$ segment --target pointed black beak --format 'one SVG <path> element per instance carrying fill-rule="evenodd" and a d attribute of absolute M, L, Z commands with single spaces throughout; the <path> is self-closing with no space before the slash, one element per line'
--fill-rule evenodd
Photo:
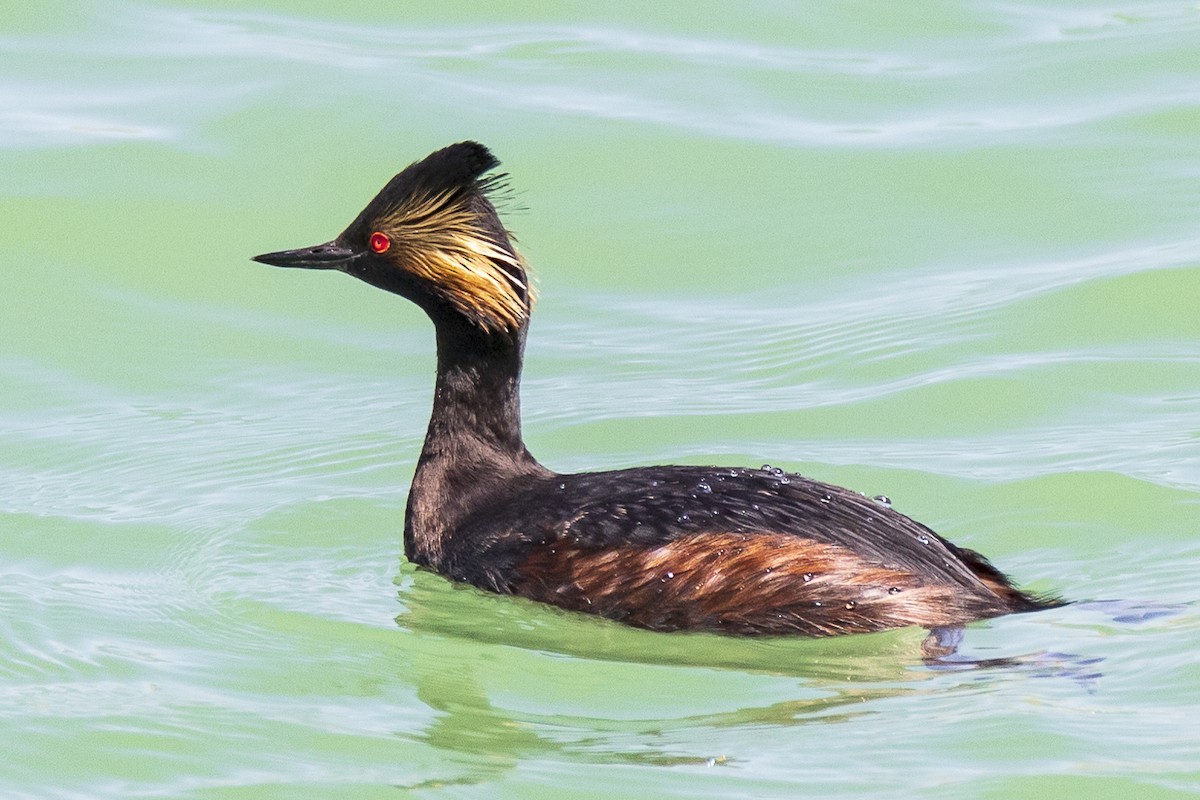
<path fill-rule="evenodd" d="M 361 254 L 335 240 L 330 242 L 310 247 L 270 253 L 254 256 L 253 261 L 275 266 L 311 269 L 345 269 L 351 261 Z"/>

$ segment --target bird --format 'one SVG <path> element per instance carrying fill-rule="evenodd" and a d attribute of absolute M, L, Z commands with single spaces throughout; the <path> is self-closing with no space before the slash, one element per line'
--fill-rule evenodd
<path fill-rule="evenodd" d="M 439 149 L 396 174 L 337 238 L 320 245 L 256 255 L 254 261 L 279 267 L 340 271 L 411 301 L 428 315 L 435 331 L 437 367 L 431 415 L 407 499 L 403 533 L 404 556 L 416 565 L 487 591 L 517 596 L 659 632 L 702 631 L 739 636 L 835 636 L 914 626 L 951 631 L 976 620 L 1060 606 L 1059 598 L 1022 591 L 982 555 L 948 540 L 876 498 L 774 467 L 640 466 L 601 472 L 558 473 L 540 464 L 523 443 L 519 384 L 534 297 L 528 266 L 495 207 L 510 183 L 489 148 L 466 140 Z"/>

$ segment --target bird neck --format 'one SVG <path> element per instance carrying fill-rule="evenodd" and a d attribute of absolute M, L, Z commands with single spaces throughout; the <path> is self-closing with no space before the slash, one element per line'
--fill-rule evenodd
<path fill-rule="evenodd" d="M 547 473 L 526 450 L 521 433 L 519 388 L 526 326 L 514 332 L 487 333 L 460 317 L 437 320 L 437 376 L 432 413 L 409 496 L 405 529 L 405 552 L 410 561 L 433 566 L 440 564 L 447 539 L 461 522 L 496 495 L 511 490 L 512 482 L 526 476 Z"/>
<path fill-rule="evenodd" d="M 474 445 L 497 457 L 512 456 L 524 449 L 521 432 L 519 388 L 522 367 L 525 332 L 486 333 L 467 322 L 457 324 L 444 322 L 437 326 L 437 375 L 432 413 L 422 457 L 444 454 L 448 445 Z M 451 447 L 450 452 L 457 452 L 458 447 Z"/>

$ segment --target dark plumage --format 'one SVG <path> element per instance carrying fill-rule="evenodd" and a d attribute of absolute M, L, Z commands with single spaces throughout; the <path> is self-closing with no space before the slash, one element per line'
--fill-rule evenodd
<path fill-rule="evenodd" d="M 412 300 L 429 314 L 437 334 L 438 370 L 432 415 L 408 501 L 403 539 L 409 560 L 484 589 L 522 596 L 656 630 L 705 630 L 739 634 L 841 634 L 912 625 L 944 627 L 993 616 L 1050 607 L 1060 601 L 1023 594 L 983 557 L 949 542 L 886 505 L 842 488 L 772 469 L 666 466 L 561 476 L 541 466 L 524 447 L 520 428 L 519 378 L 532 298 L 525 266 L 487 195 L 498 179 L 481 177 L 499 164 L 483 145 L 466 141 L 440 150 L 396 175 L 337 239 L 320 246 L 257 256 L 259 262 L 281 266 L 341 270 Z"/>

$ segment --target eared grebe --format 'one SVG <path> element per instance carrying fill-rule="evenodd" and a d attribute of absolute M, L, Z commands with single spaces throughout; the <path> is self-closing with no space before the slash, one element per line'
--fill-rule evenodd
<path fill-rule="evenodd" d="M 484 589 L 522 596 L 657 631 L 700 630 L 738 634 L 834 635 L 910 626 L 944 628 L 987 617 L 1051 607 L 1059 601 L 1023 593 L 983 557 L 949 542 L 883 503 L 842 488 L 775 470 L 662 465 L 596 473 L 556 474 L 538 463 L 522 443 L 518 384 L 532 300 L 526 267 L 489 199 L 503 176 L 482 177 L 499 162 L 479 143 L 464 142 L 441 149 L 396 175 L 336 240 L 312 247 L 260 255 L 254 260 L 274 266 L 340 270 L 417 303 L 434 322 L 437 346 L 437 378 L 431 418 L 408 498 L 403 538 L 408 560 Z"/>

